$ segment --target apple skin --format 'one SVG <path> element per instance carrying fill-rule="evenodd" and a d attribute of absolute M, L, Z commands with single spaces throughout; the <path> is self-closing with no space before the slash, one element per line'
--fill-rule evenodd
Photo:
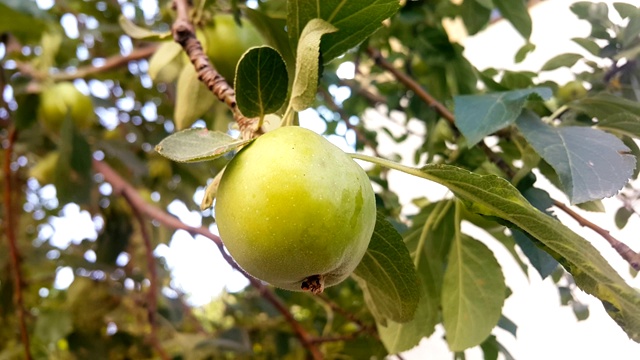
<path fill-rule="evenodd" d="M 94 123 L 95 116 L 92 102 L 90 98 L 82 93 L 71 82 L 61 82 L 45 89 L 40 96 L 40 103 L 38 111 L 38 116 L 48 128 L 55 131 L 59 131 L 65 118 L 69 114 L 77 128 L 84 129 L 89 127 Z"/>
<path fill-rule="evenodd" d="M 217 71 L 225 78 L 229 84 L 233 84 L 235 76 L 235 72 L 237 64 L 241 57 L 250 47 L 265 45 L 265 40 L 252 23 L 242 18 L 240 27 L 236 22 L 232 14 L 227 14 L 215 15 L 213 25 L 209 26 L 204 29 L 204 36 L 207 42 L 206 52 Z"/>
<path fill-rule="evenodd" d="M 266 133 L 239 152 L 226 168 L 220 182 L 215 207 L 216 220 L 222 240 L 235 261 L 250 275 L 280 288 L 295 291 L 309 290 L 318 293 L 325 287 L 334 285 L 342 281 L 352 273 L 366 252 L 375 225 L 376 215 L 374 192 L 365 171 L 343 151 L 318 134 L 297 126 L 287 126 Z M 308 280 L 322 278 L 320 289 L 309 288 Z"/>

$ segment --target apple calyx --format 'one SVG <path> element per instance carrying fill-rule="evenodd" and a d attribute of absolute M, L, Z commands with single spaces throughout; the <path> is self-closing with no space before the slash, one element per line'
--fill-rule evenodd
<path fill-rule="evenodd" d="M 319 274 L 320 275 L 314 275 L 310 276 L 303 280 L 301 284 L 301 288 L 303 291 L 307 291 L 311 292 L 316 295 L 322 293 L 324 289 L 324 279 L 323 275 Z"/>

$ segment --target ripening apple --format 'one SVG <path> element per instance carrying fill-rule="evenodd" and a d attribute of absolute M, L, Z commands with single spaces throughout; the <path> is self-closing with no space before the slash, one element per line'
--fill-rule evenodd
<path fill-rule="evenodd" d="M 235 76 L 236 66 L 241 57 L 249 48 L 265 44 L 265 40 L 252 23 L 244 19 L 241 19 L 241 26 L 237 24 L 232 14 L 221 14 L 215 16 L 213 24 L 205 28 L 204 33 L 206 41 L 206 52 L 217 71 L 226 79 L 229 84 L 233 84 Z"/>
<path fill-rule="evenodd" d="M 85 95 L 81 92 L 70 82 L 61 82 L 45 89 L 40 96 L 40 104 L 38 110 L 38 117 L 48 128 L 58 132 L 66 116 L 70 116 L 77 128 L 87 128 L 93 123 L 95 116 L 92 102 L 89 96 Z"/>
<path fill-rule="evenodd" d="M 587 89 L 586 89 L 581 81 L 575 80 L 567 83 L 559 88 L 556 95 L 560 104 L 562 104 L 585 97 L 587 93 Z"/>
<path fill-rule="evenodd" d="M 319 293 L 325 287 L 337 284 L 350 275 L 364 256 L 374 229 L 376 214 L 374 193 L 365 171 L 345 153 L 323 137 L 309 130 L 295 126 L 287 126 L 266 133 L 238 153 L 226 168 L 219 185 L 215 209 L 216 219 L 221 237 L 227 249 L 239 265 L 252 276 L 283 289 Z"/>

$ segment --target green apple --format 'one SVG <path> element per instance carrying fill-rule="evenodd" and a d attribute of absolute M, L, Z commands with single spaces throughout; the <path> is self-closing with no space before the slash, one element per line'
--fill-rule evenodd
<path fill-rule="evenodd" d="M 40 96 L 40 103 L 38 111 L 38 116 L 45 126 L 55 131 L 59 131 L 62 124 L 66 116 L 70 116 L 78 128 L 89 128 L 94 121 L 95 116 L 91 98 L 81 92 L 70 82 L 61 82 L 45 89 Z"/>
<path fill-rule="evenodd" d="M 216 219 L 221 237 L 228 251 L 240 266 L 252 276 L 283 289 L 319 293 L 326 287 L 339 283 L 351 274 L 366 252 L 375 224 L 376 214 L 374 193 L 365 171 L 345 153 L 323 137 L 309 130 L 295 126 L 287 126 L 266 133 L 238 153 L 227 166 L 220 182 L 215 207 Z"/>
<path fill-rule="evenodd" d="M 581 81 L 575 80 L 567 83 L 559 88 L 556 95 L 558 101 L 562 104 L 578 99 L 585 97 L 587 93 L 587 90 L 584 86 Z"/>
<path fill-rule="evenodd" d="M 204 33 L 206 41 L 206 52 L 217 71 L 226 79 L 229 84 L 233 84 L 235 76 L 236 66 L 241 57 L 250 47 L 265 45 L 265 40 L 252 24 L 253 23 L 241 18 L 241 26 L 236 23 L 232 14 L 221 14 L 214 17 L 214 21 L 212 25 L 205 28 Z"/>

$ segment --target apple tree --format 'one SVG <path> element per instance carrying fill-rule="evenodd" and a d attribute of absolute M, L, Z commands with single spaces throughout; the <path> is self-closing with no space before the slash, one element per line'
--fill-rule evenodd
<path fill-rule="evenodd" d="M 636 273 L 640 268 L 640 254 L 589 218 L 589 212 L 603 212 L 602 198 L 617 197 L 620 209 L 610 215 L 620 229 L 638 220 L 637 158 L 640 153 L 640 7 L 626 3 L 575 2 L 570 11 L 592 28 L 588 37 L 572 39 L 589 54 L 565 53 L 549 59 L 539 72 L 584 65 L 568 84 L 542 80 L 538 72 L 475 68 L 442 21 L 459 18 L 468 34 L 474 35 L 497 21 L 508 21 L 526 42 L 514 57 L 519 63 L 535 50 L 528 2 L 500 0 L 375 0 L 371 1 L 219 0 L 73 0 L 61 1 L 3 0 L 0 4 L 0 132 L 2 143 L 0 292 L 0 359 L 162 358 L 380 358 L 412 349 L 441 323 L 451 355 L 462 359 L 466 350 L 479 346 L 486 360 L 512 356 L 492 331 L 499 327 L 516 336 L 517 325 L 502 313 L 505 301 L 511 294 L 500 263 L 486 244 L 461 225 L 471 223 L 491 236 L 523 269 L 553 279 L 564 301 L 582 319 L 589 311 L 571 293 L 576 287 L 600 300 L 609 317 L 634 341 L 640 342 L 640 296 L 593 246 L 553 215 L 563 211 L 576 223 L 597 232 Z M 240 292 L 226 292 L 206 306 L 194 306 L 172 280 L 171 268 L 158 249 L 169 244 L 176 231 L 207 239 L 217 246 L 223 259 L 251 284 Z M 440 199 L 425 199 L 418 190 L 412 202 L 400 201 L 392 172 L 400 172 L 449 189 Z M 71 205 L 81 210 L 84 220 L 96 233 L 79 241 L 69 241 L 73 229 L 54 226 Z M 310 116 L 347 152 L 306 131 L 269 141 L 269 136 L 309 124 Z M 184 222 L 169 210 L 177 202 L 200 215 L 201 223 Z M 568 201 L 553 198 L 538 180 L 543 177 L 565 194 Z M 62 268 L 71 270 L 73 281 L 61 287 L 58 281 Z M 220 236 L 217 231 L 216 198 L 220 199 Z M 202 273 L 201 287 L 218 275 Z M 326 265 L 337 257 L 339 276 Z M 294 282 L 277 282 L 287 274 Z M 357 239 L 360 252 L 349 247 Z"/>

